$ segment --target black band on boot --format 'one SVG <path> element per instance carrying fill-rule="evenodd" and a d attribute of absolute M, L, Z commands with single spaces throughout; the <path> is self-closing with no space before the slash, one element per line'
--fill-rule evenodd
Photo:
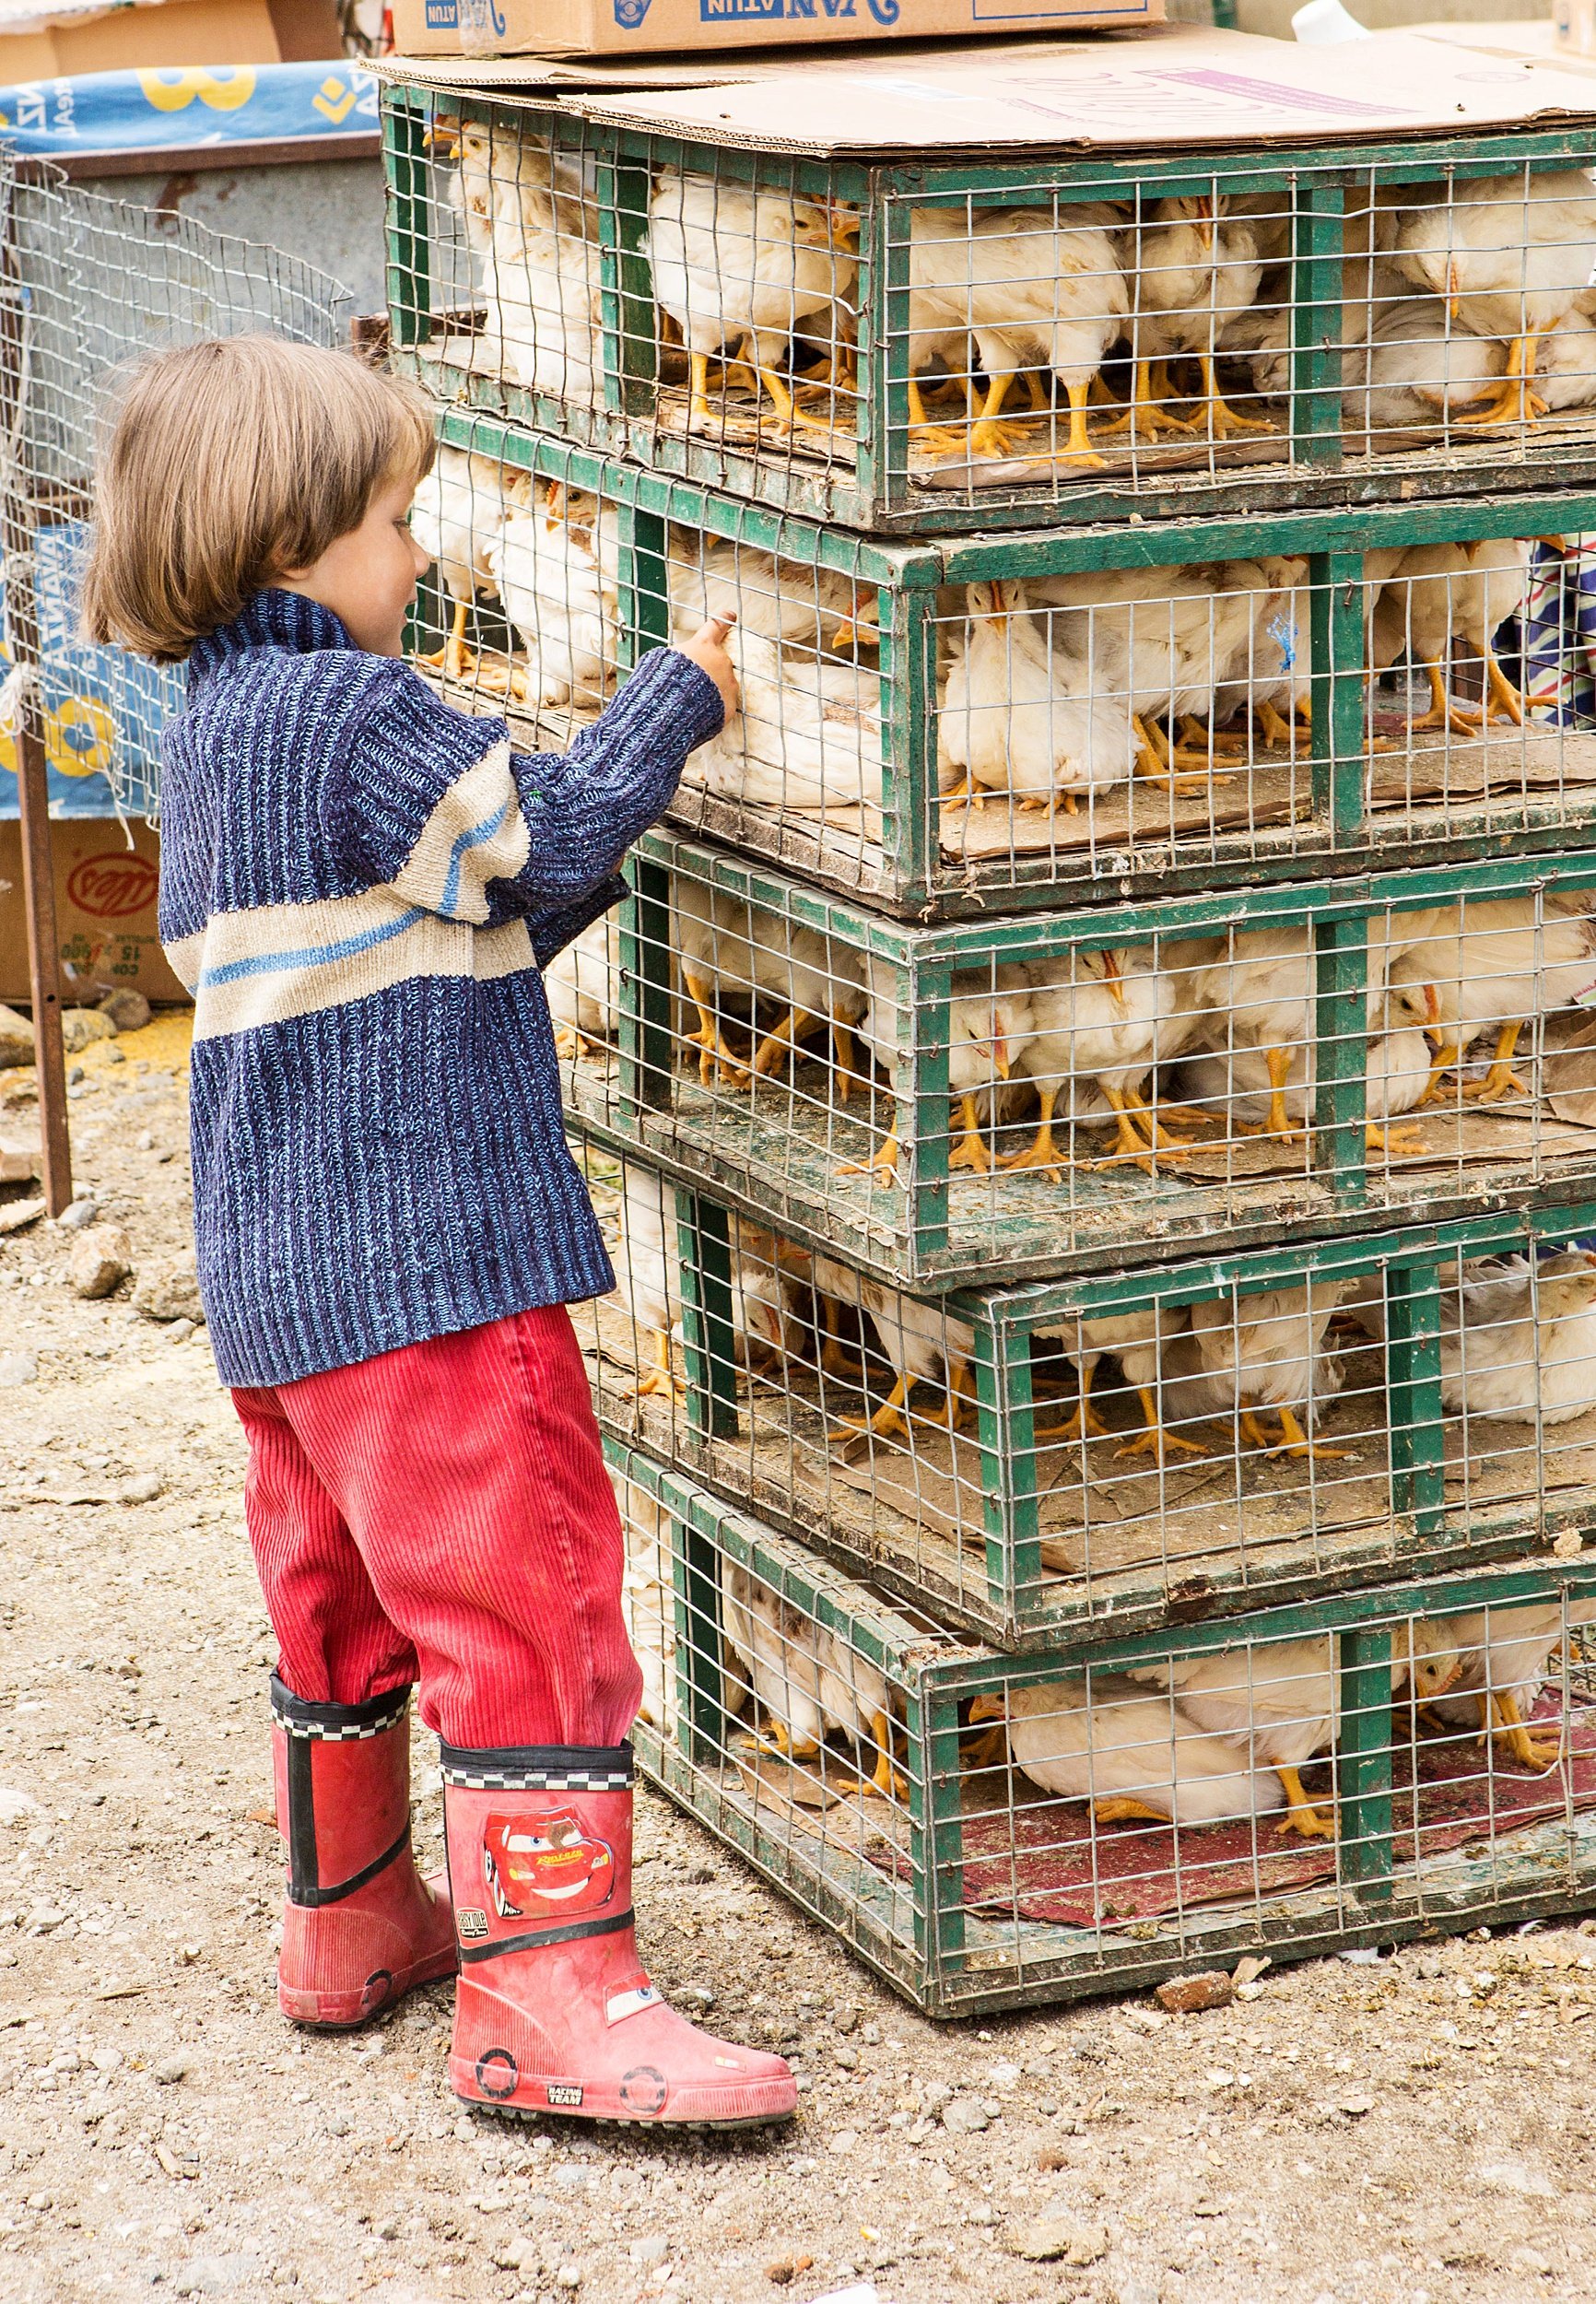
<path fill-rule="evenodd" d="M 462 1965 L 490 1960 L 518 1952 L 619 1933 L 635 1925 L 635 1910 L 630 1908 L 620 1913 L 518 1934 L 486 1943 L 458 1943 L 457 1953 Z"/>
<path fill-rule="evenodd" d="M 628 1743 L 613 1747 L 531 1746 L 480 1750 L 453 1747 L 440 1740 L 440 1767 L 444 1782 L 466 1790 L 545 1790 L 552 1792 L 604 1792 L 629 1790 L 634 1779 L 634 1757 Z"/>
<path fill-rule="evenodd" d="M 270 1682 L 273 1719 L 286 1732 L 287 1833 L 289 1901 L 302 1908 L 323 1908 L 349 1897 L 374 1879 L 409 1848 L 411 1834 L 409 1816 L 395 1840 L 371 1862 L 346 1880 L 330 1886 L 321 1883 L 315 1824 L 312 1745 L 318 1742 L 367 1741 L 402 1724 L 407 1712 L 410 1687 L 386 1692 L 355 1706 L 312 1703 L 294 1696 L 275 1672 Z"/>
<path fill-rule="evenodd" d="M 296 1697 L 275 1672 L 270 1676 L 270 1695 L 273 1718 L 289 1736 L 336 1741 L 368 1740 L 399 1724 L 405 1715 L 411 1692 L 408 1685 L 381 1694 L 352 1706 L 311 1702 Z"/>

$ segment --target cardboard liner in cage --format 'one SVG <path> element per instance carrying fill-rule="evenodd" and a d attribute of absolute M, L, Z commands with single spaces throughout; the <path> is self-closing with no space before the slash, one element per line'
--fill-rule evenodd
<path fill-rule="evenodd" d="M 1272 1895 L 1288 1895 L 1335 1878 L 1338 1860 L 1332 1841 L 1291 1844 L 1270 1819 L 1179 1828 L 1132 1821 L 1094 1823 L 1088 1804 L 1035 1794 L 1038 1804 L 965 1815 L 964 1903 L 971 1910 L 1028 1921 L 1090 1928 Z M 1490 1840 L 1567 1812 L 1596 1809 L 1596 1713 L 1582 1710 L 1564 1724 L 1564 1763 L 1541 1776 L 1483 1756 L 1472 1733 L 1457 1732 L 1392 1754 L 1392 1824 L 1396 1863 L 1423 1863 L 1468 1844 Z M 907 1863 L 878 1836 L 869 1837 L 863 1852 L 880 1868 L 903 1875 Z M 1547 1692 L 1531 1715 L 1532 1723 L 1555 1722 L 1561 1710 L 1556 1692 Z M 1328 1805 L 1328 1768 L 1304 1775 Z M 1016 1802 L 1032 1788 L 1015 1772 Z"/>

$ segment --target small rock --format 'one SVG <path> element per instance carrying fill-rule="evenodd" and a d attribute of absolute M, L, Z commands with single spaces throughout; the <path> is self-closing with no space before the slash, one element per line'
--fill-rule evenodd
<path fill-rule="evenodd" d="M 1366 2094 L 1352 2094 L 1340 2098 L 1337 2105 L 1339 2111 L 1349 2119 L 1360 2119 L 1367 2115 L 1374 2108 L 1375 2098 Z"/>
<path fill-rule="evenodd" d="M 929 2114 L 935 2114 L 952 2100 L 955 2092 L 947 2083 L 937 2080 L 929 2082 L 921 2089 L 919 2100 L 922 2110 Z"/>
<path fill-rule="evenodd" d="M 103 2076 L 112 2075 L 123 2066 L 126 2059 L 123 2051 L 111 2045 L 95 2050 L 89 2059 L 95 2071 Z"/>
<path fill-rule="evenodd" d="M 15 1387 L 36 1381 L 39 1372 L 38 1358 L 35 1354 L 21 1349 L 0 1353 L 0 1388 Z"/>
<path fill-rule="evenodd" d="M 135 1309 L 149 1318 L 164 1322 L 184 1318 L 203 1322 L 204 1313 L 198 1289 L 195 1256 L 191 1250 L 144 1266 L 132 1298 Z"/>
<path fill-rule="evenodd" d="M 859 2137 L 856 2132 L 846 2128 L 835 2133 L 829 2140 L 828 2149 L 835 2157 L 846 2157 L 855 2153 L 859 2146 Z"/>
<path fill-rule="evenodd" d="M 394 2240 L 399 2237 L 400 2228 L 397 2218 L 388 2217 L 373 2226 L 374 2237 L 385 2240 Z"/>
<path fill-rule="evenodd" d="M 193 2256 L 183 2266 L 174 2286 L 179 2293 L 208 2295 L 223 2294 L 258 2280 L 262 2271 L 260 2261 L 252 2255 L 241 2252 Z"/>
<path fill-rule="evenodd" d="M 1186 2014 L 1226 2007 L 1234 2000 L 1236 1988 L 1232 1976 L 1222 1970 L 1212 1970 L 1171 1980 L 1156 1987 L 1156 1996 L 1161 2007 L 1173 2014 Z"/>
<path fill-rule="evenodd" d="M 555 2275 L 557 2287 L 569 2291 L 574 2291 L 581 2286 L 584 2275 L 582 2266 L 573 2262 L 560 2266 Z"/>
<path fill-rule="evenodd" d="M 496 2268 L 503 2270 L 519 2270 L 529 2264 L 535 2268 L 537 2258 L 536 2250 L 523 2239 L 513 2237 L 506 2240 L 494 2244 L 490 2251 L 490 2260 Z"/>
<path fill-rule="evenodd" d="M 856 2070 L 860 2061 L 857 2050 L 846 2041 L 839 2041 L 832 2048 L 833 2059 L 839 2068 L 851 2072 Z"/>
<path fill-rule="evenodd" d="M 41 1162 L 41 1152 L 38 1146 L 20 1144 L 11 1140 L 0 1139 L 0 1183 L 26 1183 L 39 1174 Z"/>
<path fill-rule="evenodd" d="M 1559 1559 L 1572 1559 L 1579 1557 L 1582 1550 L 1582 1537 L 1578 1530 L 1567 1530 L 1559 1534 L 1553 1541 L 1552 1549 L 1554 1556 Z"/>
<path fill-rule="evenodd" d="M 788 2286 L 802 2273 L 813 2267 L 813 2258 L 806 2254 L 788 2254 L 768 2263 L 765 2267 L 766 2277 L 770 2283 L 779 2286 Z"/>
<path fill-rule="evenodd" d="M 62 1033 L 65 1051 L 68 1056 L 76 1055 L 92 1043 L 115 1038 L 115 1029 L 110 1017 L 98 1010 L 76 1007 L 65 1009 L 62 1014 Z"/>
<path fill-rule="evenodd" d="M 0 1825 L 14 1825 L 22 1821 L 26 1816 L 38 1813 L 40 1804 L 31 1796 L 18 1789 L 0 1787 Z"/>
<path fill-rule="evenodd" d="M 173 2085 L 184 2078 L 190 2069 L 190 2058 L 185 2051 L 178 2050 L 170 2053 L 155 2064 L 151 2075 L 159 2085 Z"/>
<path fill-rule="evenodd" d="M 140 1030 L 149 1023 L 151 1015 L 150 1004 L 144 994 L 132 987 L 117 987 L 99 1004 L 98 1012 L 108 1018 L 116 1033 Z"/>
<path fill-rule="evenodd" d="M 160 1475 L 152 1472 L 137 1475 L 124 1484 L 120 1492 L 120 1500 L 125 1504 L 140 1504 L 153 1501 L 158 1499 L 164 1491 L 164 1482 Z"/>
<path fill-rule="evenodd" d="M 973 2098 L 956 2097 L 943 2108 L 941 2118 L 944 2127 L 953 2134 L 968 2135 L 984 2132 L 990 2124 L 989 2115 L 981 2103 Z"/>
<path fill-rule="evenodd" d="M 196 1322 L 185 1316 L 171 1322 L 166 1330 L 165 1341 L 170 1345 L 182 1345 L 197 1332 Z"/>
<path fill-rule="evenodd" d="M 0 1005 L 0 1068 L 29 1066 L 34 1063 L 33 1031 L 30 1020 L 8 1006 Z"/>
<path fill-rule="evenodd" d="M 1488 2189 L 1529 2198 L 1552 2198 L 1555 2196 L 1555 2187 L 1543 2171 L 1520 2161 L 1502 2161 L 1480 2167 L 1476 2171 L 1476 2181 Z"/>
<path fill-rule="evenodd" d="M 73 1200 L 56 1220 L 58 1228 L 69 1230 L 81 1230 L 93 1223 L 98 1214 L 98 1202 L 90 1195 L 82 1195 Z"/>
<path fill-rule="evenodd" d="M 324 2125 L 328 2134 L 335 2137 L 343 2137 L 350 2134 L 353 2126 L 352 2118 L 346 2113 L 337 2110 L 327 2114 L 324 2121 Z"/>
<path fill-rule="evenodd" d="M 1530 2246 L 1520 2246 L 1513 2251 L 1508 2261 L 1511 2266 L 1539 2278 L 1551 2277 L 1555 2268 L 1552 2261 Z"/>
<path fill-rule="evenodd" d="M 1097 2262 L 1108 2251 L 1109 2239 L 1105 2228 L 1083 2224 L 1066 2208 L 1057 2206 L 1011 2226 L 1006 2240 L 1010 2251 L 1028 2262 L 1060 2261 L 1074 2266 L 1086 2266 Z"/>
<path fill-rule="evenodd" d="M 32 1225 L 45 1213 L 46 1203 L 41 1196 L 11 1203 L 0 1209 L 0 1236 L 16 1233 Z"/>
<path fill-rule="evenodd" d="M 99 1300 L 110 1296 L 132 1270 L 132 1250 L 125 1232 L 116 1225 L 92 1223 L 76 1239 L 68 1260 L 67 1277 L 74 1293 L 87 1300 Z"/>
<path fill-rule="evenodd" d="M 669 2254 L 669 2243 L 665 2236 L 654 2234 L 631 2241 L 629 2251 L 630 2260 L 633 2264 L 641 2267 L 661 2263 Z"/>

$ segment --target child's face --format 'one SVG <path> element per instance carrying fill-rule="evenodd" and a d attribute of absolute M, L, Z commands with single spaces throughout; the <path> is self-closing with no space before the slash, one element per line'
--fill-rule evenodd
<path fill-rule="evenodd" d="M 277 580 L 278 586 L 313 599 L 337 615 L 357 646 L 376 655 L 401 656 L 405 620 L 415 595 L 418 578 L 430 563 L 409 533 L 408 515 L 414 489 L 408 482 L 386 485 L 377 492 L 360 526 L 337 538 L 316 561 L 302 569 L 285 571 Z"/>

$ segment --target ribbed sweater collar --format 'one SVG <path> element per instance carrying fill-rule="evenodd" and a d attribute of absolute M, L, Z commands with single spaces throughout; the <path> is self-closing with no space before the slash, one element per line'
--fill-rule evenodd
<path fill-rule="evenodd" d="M 236 620 L 195 642 L 189 658 L 190 689 L 233 659 L 249 652 L 269 648 L 299 652 L 353 649 L 355 644 L 338 617 L 323 605 L 301 594 L 276 589 L 265 589 L 253 595 Z"/>

